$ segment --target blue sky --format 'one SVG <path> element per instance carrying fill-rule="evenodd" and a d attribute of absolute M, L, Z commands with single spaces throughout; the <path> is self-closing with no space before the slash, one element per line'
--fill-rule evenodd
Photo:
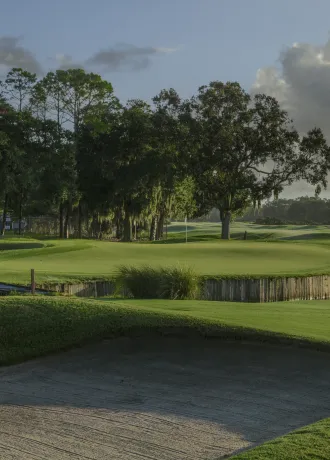
<path fill-rule="evenodd" d="M 5 36 L 21 37 L 20 44 L 35 54 L 39 62 L 47 69 L 54 64 L 48 59 L 60 53 L 72 56 L 75 61 L 83 61 L 101 50 L 113 47 L 120 42 L 137 47 L 162 47 L 178 49 L 174 52 L 151 54 L 149 66 L 138 71 L 128 70 L 119 70 L 100 74 L 113 83 L 117 95 L 123 99 L 135 97 L 149 99 L 163 88 L 174 87 L 184 96 L 190 96 L 198 87 L 212 80 L 237 80 L 248 90 L 254 81 L 258 68 L 276 64 L 281 50 L 285 46 L 291 46 L 293 42 L 304 42 L 323 45 L 327 40 L 330 27 L 330 0 L 139 0 L 18 0 L 7 2 L 2 1 L 0 21 L 0 35 Z"/>

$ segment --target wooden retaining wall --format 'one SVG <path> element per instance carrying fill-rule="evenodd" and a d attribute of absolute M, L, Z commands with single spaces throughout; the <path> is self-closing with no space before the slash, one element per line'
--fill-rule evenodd
<path fill-rule="evenodd" d="M 204 286 L 202 294 L 202 299 L 215 301 L 216 300 L 243 302 L 260 302 L 260 280 L 256 279 L 209 279 L 204 281 Z"/>
<path fill-rule="evenodd" d="M 330 298 L 330 277 L 327 275 L 319 275 L 321 276 L 299 277 L 273 278 L 255 279 L 232 279 L 206 280 L 204 287 L 203 297 L 208 300 L 236 301 L 243 302 L 270 302 L 290 300 L 318 300 Z"/>
<path fill-rule="evenodd" d="M 330 276 L 326 275 L 319 276 L 253 279 L 209 279 L 205 280 L 201 295 L 201 299 L 217 301 L 256 302 L 271 302 L 289 300 L 313 300 L 330 299 Z M 95 281 L 93 282 L 74 284 L 59 284 L 42 287 L 58 292 L 81 297 L 103 297 L 115 294 L 115 284 L 111 281 Z M 122 295 L 128 295 L 128 291 Z"/>
<path fill-rule="evenodd" d="M 74 295 L 80 297 L 103 297 L 115 294 L 115 284 L 111 281 L 92 281 L 94 282 L 89 282 L 73 284 L 65 284 L 67 283 L 45 285 L 41 287 L 49 290 L 69 295 Z"/>

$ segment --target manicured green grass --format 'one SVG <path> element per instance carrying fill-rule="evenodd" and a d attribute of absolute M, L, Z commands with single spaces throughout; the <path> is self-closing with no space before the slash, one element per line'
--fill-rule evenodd
<path fill-rule="evenodd" d="M 0 281 L 20 284 L 29 283 L 30 268 L 36 269 L 37 283 L 56 281 L 67 281 L 112 278 L 118 265 L 149 265 L 155 267 L 173 266 L 179 263 L 189 265 L 200 274 L 209 276 L 230 275 L 274 275 L 281 276 L 293 274 L 298 275 L 330 273 L 330 231 L 325 227 L 313 227 L 307 226 L 293 227 L 288 226 L 270 229 L 252 224 L 238 224 L 233 225 L 233 235 L 239 235 L 239 239 L 224 242 L 219 239 L 219 224 L 190 224 L 192 229 L 189 235 L 188 244 L 182 241 L 182 232 L 177 232 L 180 228 L 179 224 L 170 225 L 176 232 L 170 232 L 168 242 L 154 243 L 120 243 L 85 240 L 68 240 L 70 241 L 25 239 L 12 238 L 1 240 L 2 248 L 0 252 Z M 242 237 L 245 228 L 248 232 L 249 240 L 243 242 Z M 282 238 L 301 238 L 297 241 L 288 241 Z M 11 249 L 6 250 L 5 246 L 10 243 Z M 19 246 L 22 243 L 22 249 L 12 249 Z M 307 235 L 316 237 L 304 239 Z"/>
<path fill-rule="evenodd" d="M 290 433 L 287 435 L 266 443 L 256 448 L 236 456 L 231 457 L 232 460 L 320 460 L 328 460 L 330 457 L 330 419 L 326 419 L 319 422 Z"/>
<path fill-rule="evenodd" d="M 325 300 L 290 302 L 277 302 L 264 304 L 190 300 L 185 301 L 165 300 L 150 300 L 124 299 L 123 304 L 135 311 L 139 311 L 169 315 L 191 319 L 196 319 L 235 328 L 247 328 L 254 330 L 279 334 L 289 337 L 295 337 L 320 342 L 330 342 L 330 300 Z"/>
<path fill-rule="evenodd" d="M 14 362 L 79 345 L 89 340 L 97 340 L 114 335 L 129 333 L 136 328 L 143 328 L 144 332 L 160 331 L 169 327 L 187 330 L 204 335 L 220 335 L 251 338 L 255 340 L 270 340 L 289 338 L 305 339 L 316 344 L 330 344 L 330 301 L 308 301 L 296 303 L 285 302 L 266 304 L 247 304 L 220 302 L 189 301 L 135 300 L 122 302 L 113 300 L 81 300 L 76 298 L 19 296 L 0 298 L 0 364 Z"/>

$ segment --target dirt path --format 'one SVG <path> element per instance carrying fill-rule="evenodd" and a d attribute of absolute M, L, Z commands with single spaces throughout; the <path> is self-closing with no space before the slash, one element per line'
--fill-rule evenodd
<path fill-rule="evenodd" d="M 107 459 L 116 460 L 213 460 L 275 437 L 286 432 L 330 415 L 330 354 L 302 350 L 198 340 L 166 338 L 154 339 L 118 339 L 51 357 L 0 370 L 0 459 L 11 460 Z"/>

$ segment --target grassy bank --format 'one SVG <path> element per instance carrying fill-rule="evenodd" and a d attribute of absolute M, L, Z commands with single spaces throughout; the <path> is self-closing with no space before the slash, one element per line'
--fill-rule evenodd
<path fill-rule="evenodd" d="M 232 460 L 317 460 L 328 460 L 330 457 L 330 419 L 326 419 L 319 422 L 295 431 L 287 435 L 266 443 L 256 448 L 236 456 L 231 457 Z"/>
<path fill-rule="evenodd" d="M 0 365 L 8 364 L 81 345 L 89 341 L 97 341 L 107 337 L 135 333 L 167 333 L 174 331 L 186 334 L 196 334 L 204 336 L 216 336 L 274 342 L 292 340 L 305 341 L 307 346 L 330 347 L 330 301 L 324 301 L 291 303 L 287 302 L 273 303 L 267 305 L 193 301 L 135 301 L 127 301 L 123 304 L 115 301 L 83 300 L 58 297 L 35 297 L 21 296 L 0 298 Z"/>
<path fill-rule="evenodd" d="M 267 333 L 278 334 L 288 337 L 295 337 L 312 341 L 330 343 L 330 300 L 325 300 L 290 302 L 277 302 L 264 304 L 256 303 L 223 302 L 211 301 L 198 301 L 190 300 L 186 301 L 158 300 L 148 300 L 124 299 L 125 306 L 130 307 L 134 312 L 139 311 L 162 315 L 171 315 L 177 317 L 209 322 L 235 328 L 246 328 L 251 331 L 257 331 Z"/>

